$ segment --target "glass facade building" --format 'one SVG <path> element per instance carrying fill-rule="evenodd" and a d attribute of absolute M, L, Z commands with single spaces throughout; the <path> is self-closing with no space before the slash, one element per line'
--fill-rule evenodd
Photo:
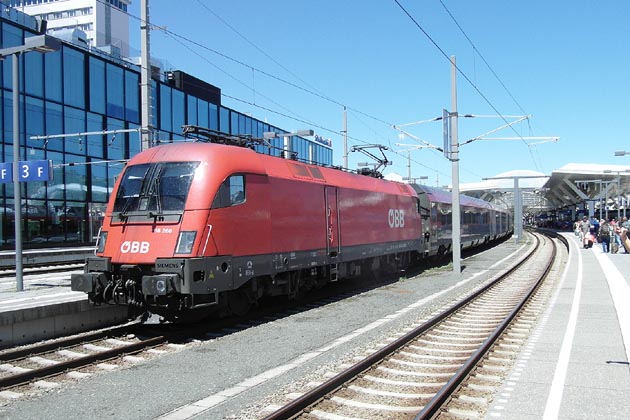
<path fill-rule="evenodd" d="M 103 135 L 104 131 L 140 129 L 140 67 L 125 61 L 65 43 L 59 51 L 46 53 L 28 52 L 19 56 L 20 88 L 20 160 L 51 160 L 53 165 L 53 180 L 46 182 L 21 182 L 22 232 L 25 247 L 74 245 L 92 243 L 97 234 L 104 207 L 125 161 L 140 151 L 141 141 L 138 131 Z M 156 142 L 185 141 L 180 131 L 183 125 L 196 125 L 231 134 L 246 134 L 262 138 L 265 131 L 287 132 L 220 104 L 220 94 L 218 101 L 207 101 L 208 95 L 197 95 L 177 88 L 167 81 L 153 80 L 153 124 Z M 13 162 L 12 58 L 6 58 L 0 68 L 0 102 L 0 129 L 2 133 L 0 148 L 3 162 Z M 0 41 L 3 48 L 22 45 L 25 38 L 37 34 L 38 23 L 35 19 L 16 10 L 4 7 L 0 12 Z M 12 183 L 0 184 L 0 248 L 12 249 L 14 245 L 14 192 Z M 332 165 L 332 149 L 330 145 L 296 136 L 292 138 L 292 151 L 297 152 L 299 159 L 326 165 Z M 260 152 L 281 155 L 283 137 L 271 139 L 274 149 L 260 147 Z M 98 134 L 35 139 L 31 137 L 90 132 Z"/>

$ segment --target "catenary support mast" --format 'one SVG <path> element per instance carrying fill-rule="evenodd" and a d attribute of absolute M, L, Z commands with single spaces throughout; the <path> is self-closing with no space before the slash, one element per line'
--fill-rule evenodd
<path fill-rule="evenodd" d="M 149 8 L 149 0 L 141 0 L 141 127 L 141 150 L 145 150 L 149 148 L 151 144 L 151 140 L 153 129 L 152 125 L 151 90 L 151 75 L 150 52 L 150 31 Z"/>
<path fill-rule="evenodd" d="M 457 95 L 456 83 L 457 69 L 455 56 L 451 56 L 451 85 L 452 89 L 451 94 L 451 151 L 452 173 L 452 239 L 453 273 L 461 273 L 461 223 L 459 187 L 459 183 L 458 130 Z"/>

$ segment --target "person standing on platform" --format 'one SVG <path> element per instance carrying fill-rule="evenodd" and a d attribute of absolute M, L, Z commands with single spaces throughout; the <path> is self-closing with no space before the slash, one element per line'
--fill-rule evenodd
<path fill-rule="evenodd" d="M 596 216 L 591 216 L 590 221 L 590 231 L 593 236 L 596 236 L 599 230 L 599 227 L 600 223 L 597 218 L 594 217 Z"/>
<path fill-rule="evenodd" d="M 618 253 L 621 247 L 620 230 L 618 221 L 614 217 L 609 224 L 610 226 L 610 236 L 611 234 L 610 251 L 612 253 Z"/>
<path fill-rule="evenodd" d="M 611 231 L 609 223 L 604 219 L 601 220 L 598 232 L 599 240 L 602 245 L 602 250 L 605 254 L 609 252 L 610 242 L 610 237 Z"/>
<path fill-rule="evenodd" d="M 589 220 L 587 216 L 584 216 L 582 221 L 580 224 L 580 239 L 582 242 L 584 246 L 584 248 L 587 248 L 587 239 L 589 238 L 591 225 Z"/>

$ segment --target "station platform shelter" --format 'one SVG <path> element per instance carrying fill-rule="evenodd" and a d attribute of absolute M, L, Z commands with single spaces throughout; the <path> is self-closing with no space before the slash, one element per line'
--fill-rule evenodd
<path fill-rule="evenodd" d="M 564 230 L 571 230 L 573 221 L 584 216 L 593 216 L 599 219 L 619 219 L 630 216 L 630 166 L 586 163 L 569 163 L 549 174 L 526 170 L 506 172 L 476 183 L 460 184 L 460 191 L 467 195 L 487 200 L 502 208 L 514 210 L 515 203 L 515 187 L 518 191 L 524 220 L 528 224 Z"/>

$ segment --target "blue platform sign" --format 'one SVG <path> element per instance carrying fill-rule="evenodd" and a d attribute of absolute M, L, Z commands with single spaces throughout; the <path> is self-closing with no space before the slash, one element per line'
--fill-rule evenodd
<path fill-rule="evenodd" d="M 19 169 L 18 174 L 20 182 L 43 181 L 48 181 L 52 180 L 53 171 L 52 170 L 52 160 L 33 160 L 29 161 L 18 161 Z M 13 173 L 11 161 L 6 163 L 0 163 L 0 183 L 6 183 L 13 182 Z"/>

